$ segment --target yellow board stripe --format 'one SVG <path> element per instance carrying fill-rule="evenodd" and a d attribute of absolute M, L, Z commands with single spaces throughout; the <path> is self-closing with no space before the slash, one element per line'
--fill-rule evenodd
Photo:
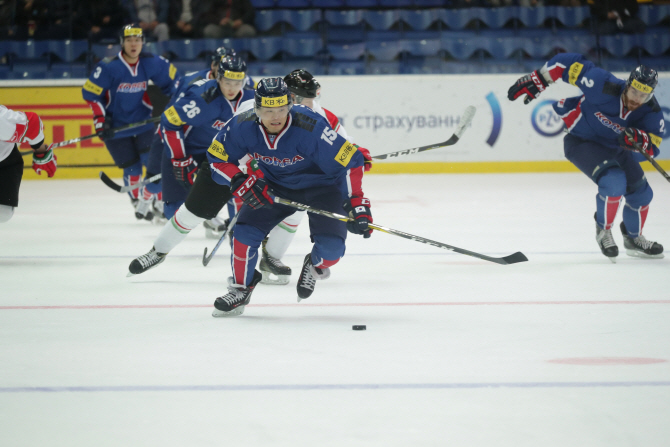
<path fill-rule="evenodd" d="M 569 73 L 569 83 L 576 86 L 577 79 L 583 68 L 583 64 L 579 63 L 580 62 L 575 62 L 570 66 Z"/>
<path fill-rule="evenodd" d="M 580 172 L 568 161 L 545 161 L 543 162 L 471 162 L 449 163 L 445 162 L 403 163 L 375 162 L 371 171 L 364 175 L 377 174 L 446 174 L 487 173 L 492 174 L 509 173 Z M 100 168 L 69 168 L 59 167 L 57 174 L 59 179 L 77 179 L 81 178 L 98 179 Z M 38 175 L 29 167 L 30 154 L 24 157 L 27 169 L 24 170 L 23 181 L 30 180 L 52 180 L 47 177 Z M 115 175 L 110 160 L 110 177 L 121 182 L 123 173 L 120 169 Z M 648 162 L 642 162 L 641 166 L 645 172 L 656 172 L 655 168 Z M 658 164 L 666 171 L 670 171 L 670 160 L 657 160 Z"/>
<path fill-rule="evenodd" d="M 101 95 L 102 91 L 103 93 L 103 88 L 95 84 L 89 80 L 87 80 L 83 87 L 83 89 L 97 95 Z"/>

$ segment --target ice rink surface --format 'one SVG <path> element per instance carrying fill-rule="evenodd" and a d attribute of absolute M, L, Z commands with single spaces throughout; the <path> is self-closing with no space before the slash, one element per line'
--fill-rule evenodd
<path fill-rule="evenodd" d="M 230 250 L 225 244 L 206 269 L 201 264 L 203 248 L 215 246 L 198 227 L 157 269 L 126 279 L 128 263 L 150 249 L 160 227 L 135 220 L 127 197 L 111 191 L 98 180 L 24 181 L 15 218 L 0 227 L 0 446 L 269 446 L 658 447 L 670 445 L 670 259 L 644 260 L 625 256 L 617 219 L 614 235 L 623 253 L 614 265 L 600 253 L 594 238 L 595 186 L 582 174 L 367 175 L 364 186 L 378 224 L 492 256 L 503 256 L 522 250 L 530 262 L 502 266 L 378 232 L 368 241 L 350 234 L 346 255 L 306 302 L 296 303 L 295 278 L 310 244 L 305 221 L 285 259 L 295 272 L 289 286 L 259 285 L 241 318 L 211 318 L 212 301 L 225 292 Z M 655 171 L 646 173 L 655 193 L 644 235 L 670 247 L 670 185 Z M 354 324 L 367 324 L 367 331 L 351 331 Z"/>

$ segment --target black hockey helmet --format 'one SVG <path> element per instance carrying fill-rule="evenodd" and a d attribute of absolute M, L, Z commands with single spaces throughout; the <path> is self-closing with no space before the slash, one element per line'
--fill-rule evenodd
<path fill-rule="evenodd" d="M 627 82 L 627 86 L 632 87 L 648 95 L 647 100 L 651 99 L 654 90 L 658 83 L 658 74 L 655 70 L 642 65 L 640 65 L 631 72 Z"/>
<path fill-rule="evenodd" d="M 298 69 L 293 71 L 284 77 L 284 80 L 291 92 L 296 95 L 306 98 L 315 98 L 319 89 L 321 87 L 318 81 L 314 78 L 312 74 L 303 69 Z"/>
<path fill-rule="evenodd" d="M 232 56 L 225 56 L 220 59 L 217 72 L 217 79 L 228 79 L 242 81 L 244 80 L 246 76 L 247 66 L 245 61 L 239 56 L 236 55 Z"/>
<path fill-rule="evenodd" d="M 289 88 L 281 77 L 273 77 L 271 78 L 263 78 L 258 84 L 255 91 L 255 108 L 266 107 L 279 107 L 289 105 L 289 111 L 292 106 L 292 100 Z"/>
<path fill-rule="evenodd" d="M 216 62 L 220 61 L 222 57 L 229 56 L 235 56 L 236 54 L 235 50 L 231 48 L 227 48 L 223 46 L 217 48 L 211 57 L 211 61 L 212 63 L 216 61 Z"/>
<path fill-rule="evenodd" d="M 121 28 L 119 34 L 120 40 L 120 44 L 123 45 L 124 39 L 128 37 L 134 36 L 141 37 L 144 44 L 145 38 L 142 28 L 138 24 L 133 23 L 125 25 Z"/>

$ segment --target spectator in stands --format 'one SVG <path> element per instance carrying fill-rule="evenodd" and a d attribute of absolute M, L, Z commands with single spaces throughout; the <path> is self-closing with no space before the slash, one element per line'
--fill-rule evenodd
<path fill-rule="evenodd" d="M 194 24 L 194 17 L 195 9 L 193 5 L 197 6 L 197 0 L 171 0 L 169 8 L 169 13 L 168 22 L 170 33 L 173 37 L 180 37 L 184 38 L 193 37 L 196 35 Z"/>
<path fill-rule="evenodd" d="M 22 40 L 39 38 L 43 34 L 45 34 L 49 26 L 48 13 L 48 4 L 46 0 L 19 0 L 16 4 L 15 17 L 14 19 L 16 26 L 9 34 L 10 38 Z"/>
<path fill-rule="evenodd" d="M 596 22 L 597 30 L 599 34 L 634 33 L 643 33 L 646 28 L 645 23 L 637 17 L 638 9 L 638 5 L 636 0 L 590 0 L 591 13 Z"/>
<path fill-rule="evenodd" d="M 131 22 L 139 24 L 145 35 L 160 42 L 169 39 L 169 35 L 168 18 L 170 5 L 169 0 L 122 0 L 128 13 Z"/>
<path fill-rule="evenodd" d="M 15 38 L 16 30 L 14 25 L 15 21 L 15 10 L 16 2 L 12 0 L 0 0 L 0 39 L 11 39 Z M 1 60 L 4 55 L 0 55 Z"/>
<path fill-rule="evenodd" d="M 254 8 L 250 0 L 199 0 L 199 15 L 197 19 L 198 24 L 202 26 L 204 38 L 251 37 L 256 36 L 256 30 L 253 26 L 255 15 Z"/>
<path fill-rule="evenodd" d="M 92 42 L 97 42 L 103 39 L 112 39 L 116 41 L 118 38 L 118 31 L 121 27 L 128 19 L 126 14 L 119 0 L 106 0 L 98 1 L 82 2 L 79 7 L 78 21 L 77 26 L 88 33 L 88 37 Z"/>
<path fill-rule="evenodd" d="M 48 0 L 48 18 L 49 20 L 48 29 L 37 38 L 48 39 L 74 39 L 85 38 L 86 34 L 85 30 L 78 29 L 74 24 L 79 20 L 77 18 L 79 3 L 87 0 Z"/>

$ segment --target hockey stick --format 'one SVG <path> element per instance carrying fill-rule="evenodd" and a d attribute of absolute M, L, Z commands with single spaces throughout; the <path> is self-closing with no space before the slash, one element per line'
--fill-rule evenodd
<path fill-rule="evenodd" d="M 373 156 L 370 158 L 377 159 L 384 159 L 413 154 L 429 150 L 442 148 L 456 144 L 459 140 L 472 120 L 476 112 L 476 108 L 473 106 L 468 106 L 461 117 L 460 122 L 452 136 L 446 141 L 441 143 L 408 149 L 398 151 L 386 154 Z"/>
<path fill-rule="evenodd" d="M 114 133 L 125 130 L 145 125 L 151 123 L 155 123 L 161 120 L 161 116 L 130 124 L 116 128 L 112 129 Z M 53 144 L 52 149 L 58 148 L 79 142 L 83 140 L 91 139 L 99 135 L 96 133 L 90 135 L 79 137 L 61 142 Z M 22 156 L 34 153 L 32 150 L 30 151 L 24 151 L 20 152 Z"/>
<path fill-rule="evenodd" d="M 373 229 L 404 238 L 462 254 L 503 265 L 511 264 L 528 261 L 527 257 L 522 252 L 517 252 L 508 256 L 500 258 L 492 257 L 456 247 L 443 243 L 389 228 L 372 223 L 367 226 Z M 354 220 L 343 215 L 322 210 L 275 196 L 274 202 L 309 212 L 345 222 Z"/>
<path fill-rule="evenodd" d="M 126 186 L 122 186 L 113 181 L 107 174 L 100 170 L 99 176 L 102 181 L 106 185 L 110 188 L 120 193 L 124 193 L 143 187 L 148 184 L 161 179 L 163 174 L 157 174 L 149 178 L 134 184 Z"/>
<path fill-rule="evenodd" d="M 647 152 L 642 149 L 641 143 L 634 142 L 633 137 L 634 137 L 632 133 L 626 129 L 625 132 L 630 141 L 633 141 L 633 143 L 638 152 L 640 152 L 657 170 L 666 180 L 670 182 L 670 175 L 658 164 L 654 158 L 650 156 Z"/>
<path fill-rule="evenodd" d="M 215 254 L 227 235 L 236 223 L 239 216 L 239 212 L 235 214 L 235 215 L 229 223 L 225 230 L 222 234 L 219 240 L 213 249 L 209 256 L 207 256 L 207 248 L 204 249 L 203 258 L 202 260 L 203 266 L 207 266 L 210 261 Z"/>

